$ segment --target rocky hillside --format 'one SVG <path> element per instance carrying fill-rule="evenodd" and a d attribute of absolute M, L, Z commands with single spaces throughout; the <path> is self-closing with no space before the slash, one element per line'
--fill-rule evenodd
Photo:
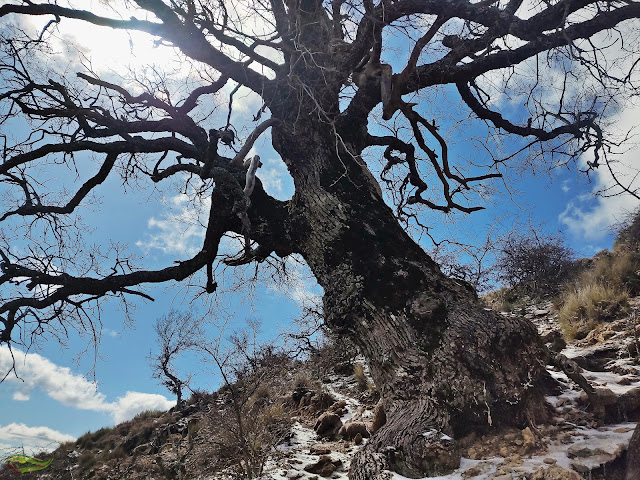
<path fill-rule="evenodd" d="M 376 414 L 376 393 L 359 358 L 328 367 L 320 361 L 302 363 L 288 362 L 277 365 L 278 374 L 261 377 L 241 409 L 234 410 L 233 402 L 241 397 L 227 388 L 215 393 L 194 395 L 184 408 L 163 413 L 148 413 L 110 429 L 101 429 L 62 446 L 53 452 L 54 460 L 48 469 L 27 474 L 38 479 L 230 479 L 248 477 L 286 480 L 327 478 L 346 479 L 351 458 L 383 418 Z M 460 441 L 464 459 L 458 470 L 439 479 L 534 479 L 623 479 L 626 465 L 626 450 L 640 413 L 640 388 L 639 345 L 635 313 L 640 306 L 640 298 L 632 298 L 630 314 L 602 325 L 582 340 L 566 343 L 562 336 L 556 312 L 550 302 L 526 305 L 523 313 L 536 324 L 555 358 L 566 358 L 565 365 L 548 366 L 552 379 L 547 398 L 553 414 L 552 424 L 498 432 L 480 438 L 473 435 Z M 588 393 L 568 376 L 581 375 L 594 389 Z M 5 468 L 0 475 L 1 479 L 15 478 L 16 473 Z M 238 434 L 240 424 L 244 428 L 245 448 Z M 239 422 L 234 415 L 236 411 L 246 417 Z M 489 416 L 497 417 L 501 412 L 488 412 Z M 520 311 L 502 315 L 522 315 Z"/>
<path fill-rule="evenodd" d="M 347 479 L 351 458 L 385 420 L 383 410 L 377 405 L 379 396 L 361 357 L 350 347 L 340 342 L 329 344 L 303 363 L 269 351 L 255 360 L 231 382 L 215 393 L 196 392 L 183 407 L 166 412 L 147 412 L 126 423 L 87 434 L 41 457 L 54 459 L 46 469 L 25 474 L 36 479 L 136 480 L 141 479 L 224 479 L 255 478 L 289 480 Z M 525 316 L 536 325 L 549 350 L 548 377 L 545 393 L 552 422 L 543 426 L 531 424 L 523 429 L 500 430 L 484 436 L 471 435 L 456 442 L 464 457 L 459 468 L 439 480 L 476 479 L 522 480 L 640 479 L 640 432 L 631 439 L 640 416 L 640 319 L 640 244 L 635 233 L 628 240 L 617 242 L 613 252 L 605 252 L 587 261 L 555 297 L 547 295 L 543 301 L 524 296 L 488 295 L 487 305 L 505 316 Z M 0 480 L 15 478 L 17 473 L 5 466 L 0 471 Z M 487 421 L 500 417 L 500 411 L 487 411 Z M 631 226 L 640 232 L 640 218 L 636 218 Z M 401 476 L 389 473 L 387 478 L 401 480 Z M 626 454 L 630 444 L 636 454 Z"/>

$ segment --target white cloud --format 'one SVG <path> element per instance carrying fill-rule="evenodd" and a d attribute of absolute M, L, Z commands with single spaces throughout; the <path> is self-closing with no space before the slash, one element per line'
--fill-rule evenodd
<path fill-rule="evenodd" d="M 26 393 L 19 391 L 15 391 L 12 397 L 12 398 L 17 401 L 27 401 L 30 399 L 30 395 Z"/>
<path fill-rule="evenodd" d="M 39 426 L 31 427 L 21 423 L 12 423 L 4 426 L 0 425 L 0 439 L 4 442 L 0 444 L 0 452 L 15 453 L 15 449 L 18 445 L 25 450 L 26 454 L 34 454 L 46 450 L 53 450 L 61 443 L 75 440 L 75 437 L 58 431 L 45 426 Z"/>
<path fill-rule="evenodd" d="M 563 212 L 559 216 L 560 222 L 564 224 L 572 234 L 595 240 L 601 239 L 608 233 L 611 226 L 624 219 L 627 214 L 634 211 L 640 206 L 640 201 L 628 194 L 621 194 L 604 198 L 590 195 L 582 195 L 572 198 Z M 639 187 L 636 176 L 640 170 L 640 153 L 636 145 L 626 145 L 633 148 L 615 157 L 615 163 L 611 163 L 617 178 L 624 183 L 629 183 L 635 180 L 635 188 Z M 624 134 L 631 129 L 639 127 L 640 105 L 628 107 L 612 119 L 616 129 Z M 593 192 L 605 191 L 608 195 L 621 190 L 615 186 L 614 178 L 606 165 L 602 165 L 591 175 L 594 181 Z M 592 153 L 583 157 L 581 168 L 585 168 L 587 161 L 594 161 Z"/>
<path fill-rule="evenodd" d="M 289 174 L 283 161 L 275 158 L 271 158 L 264 161 L 264 166 L 258 172 L 258 176 L 261 181 L 266 192 L 277 199 L 284 200 L 291 198 L 294 189 L 293 185 L 293 181 Z"/>
<path fill-rule="evenodd" d="M 103 328 L 102 331 L 102 333 L 109 336 L 110 337 L 114 338 L 119 336 L 121 334 L 117 331 L 112 329 L 107 328 Z"/>
<path fill-rule="evenodd" d="M 27 401 L 33 389 L 40 389 L 52 399 L 66 406 L 84 410 L 109 413 L 117 423 L 130 419 L 138 413 L 147 410 L 165 410 L 170 408 L 176 403 L 161 395 L 136 392 L 127 392 L 125 396 L 119 398 L 114 402 L 107 401 L 105 395 L 99 392 L 95 383 L 89 381 L 82 376 L 75 374 L 68 368 L 59 366 L 47 359 L 35 353 L 25 353 L 17 349 L 13 350 L 20 379 L 10 374 L 5 381 L 17 386 L 17 390 L 13 395 L 13 399 L 19 401 Z M 8 372 L 12 365 L 11 355 L 7 347 L 0 347 L 0 372 Z"/>
<path fill-rule="evenodd" d="M 566 208 L 559 216 L 559 221 L 567 227 L 571 234 L 592 240 L 601 240 L 609 233 L 612 226 L 621 221 L 630 213 L 640 206 L 638 200 L 628 195 L 623 195 L 607 198 L 598 197 L 594 199 L 583 195 L 569 202 Z"/>
<path fill-rule="evenodd" d="M 147 252 L 152 249 L 157 249 L 166 254 L 174 254 L 191 256 L 197 253 L 201 247 L 206 230 L 202 219 L 207 217 L 210 207 L 210 199 L 206 198 L 199 202 L 191 201 L 187 195 L 179 194 L 169 199 L 166 203 L 169 211 L 163 214 L 159 218 L 153 217 L 148 220 L 148 228 L 159 232 L 148 236 L 146 240 L 138 240 L 135 245 Z"/>
<path fill-rule="evenodd" d="M 273 196 L 279 196 L 282 192 L 283 188 L 282 183 L 282 173 L 274 168 L 261 169 L 259 177 L 263 184 L 264 188 L 266 192 Z"/>
<path fill-rule="evenodd" d="M 11 441 L 12 440 L 22 440 L 26 438 L 28 439 L 39 440 L 43 442 L 56 442 L 60 443 L 68 441 L 74 440 L 73 436 L 66 434 L 60 432 L 44 426 L 30 427 L 22 423 L 12 423 L 5 426 L 0 426 L 0 438 Z"/>
<path fill-rule="evenodd" d="M 59 366 L 38 354 L 32 353 L 26 354 L 18 349 L 13 349 L 16 362 L 16 368 L 21 378 L 17 379 L 14 375 L 9 375 L 5 380 L 17 386 L 18 395 L 23 398 L 28 397 L 33 389 L 38 388 L 45 392 L 49 397 L 64 405 L 86 410 L 103 411 L 110 411 L 110 405 L 106 400 L 104 395 L 98 392 L 96 384 L 88 381 L 82 376 L 73 374 L 69 368 Z M 8 348 L 4 345 L 0 350 L 0 371 L 4 372 L 9 371 L 12 365 L 12 359 Z"/>
<path fill-rule="evenodd" d="M 117 401 L 113 403 L 113 408 L 112 413 L 116 424 L 129 420 L 139 413 L 149 410 L 160 410 L 164 411 L 174 406 L 176 402 L 168 399 L 162 395 L 158 394 L 152 394 L 128 391 L 123 397 L 119 397 Z"/>

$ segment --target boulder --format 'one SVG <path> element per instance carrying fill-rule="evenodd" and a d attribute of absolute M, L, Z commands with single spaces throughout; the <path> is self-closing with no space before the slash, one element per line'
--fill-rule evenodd
<path fill-rule="evenodd" d="M 567 345 L 563 335 L 560 331 L 556 330 L 552 330 L 547 333 L 541 336 L 542 340 L 546 344 L 550 351 L 556 354 L 561 352 Z"/>
<path fill-rule="evenodd" d="M 581 476 L 575 472 L 568 470 L 566 470 L 556 465 L 554 465 L 547 468 L 541 468 L 535 471 L 532 476 L 530 480 L 584 480 Z"/>
<path fill-rule="evenodd" d="M 336 436 L 342 426 L 342 422 L 339 415 L 330 412 L 326 412 L 319 417 L 314 426 L 315 432 L 321 437 L 325 437 L 332 438 Z"/>
<path fill-rule="evenodd" d="M 640 478 L 640 428 L 636 426 L 636 427 L 627 449 L 626 459 L 626 471 L 625 480 L 636 480 Z"/>
<path fill-rule="evenodd" d="M 386 422 L 386 415 L 384 407 L 382 401 L 379 401 L 375 408 L 371 425 L 370 429 L 371 433 L 374 433 L 380 429 Z"/>
<path fill-rule="evenodd" d="M 324 455 L 315 463 L 304 467 L 304 470 L 310 473 L 319 475 L 323 477 L 330 477 L 336 470 L 342 466 L 342 462 L 339 460 L 332 460 L 330 456 Z"/>
<path fill-rule="evenodd" d="M 371 435 L 367 426 L 364 422 L 352 421 L 348 422 L 341 427 L 338 433 L 343 438 L 347 440 L 353 440 L 358 434 L 363 438 L 367 438 Z"/>
<path fill-rule="evenodd" d="M 344 415 L 348 411 L 346 407 L 347 404 L 345 400 L 341 400 L 339 401 L 335 401 L 328 409 L 329 412 L 334 413 L 340 415 Z"/>

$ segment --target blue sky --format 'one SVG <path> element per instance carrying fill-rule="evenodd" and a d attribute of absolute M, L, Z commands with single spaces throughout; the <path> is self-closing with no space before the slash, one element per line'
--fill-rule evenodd
<path fill-rule="evenodd" d="M 27 352 L 16 350 L 17 368 L 22 380 L 10 376 L 0 387 L 0 452 L 22 444 L 28 448 L 55 447 L 56 442 L 70 440 L 88 431 L 128 419 L 144 409 L 168 409 L 174 403 L 171 395 L 153 379 L 147 358 L 154 347 L 153 322 L 171 309 L 197 308 L 201 313 L 211 306 L 211 298 L 193 301 L 193 291 L 176 284 L 145 288 L 156 301 L 134 300 L 136 307 L 133 325 L 123 325 L 123 312 L 116 303 L 106 303 L 101 315 L 103 330 L 97 359 L 90 348 L 82 357 L 77 355 L 86 349 L 87 340 L 72 333 L 65 349 L 53 340 L 44 342 Z M 550 234 L 562 230 L 571 246 L 586 257 L 612 244 L 609 227 L 638 205 L 630 197 L 598 198 L 590 193 L 609 184 L 611 180 L 604 171 L 597 172 L 589 183 L 573 169 L 534 175 L 523 168 L 511 176 L 509 193 L 497 183 L 495 192 L 485 200 L 487 210 L 470 215 L 458 214 L 450 216 L 429 213 L 425 216 L 435 239 L 452 238 L 465 242 L 482 238 L 499 217 L 505 228 L 515 223 L 539 225 Z M 124 192 L 119 178 L 111 178 L 97 189 L 101 204 L 84 213 L 84 219 L 91 231 L 86 237 L 101 244 L 117 241 L 128 245 L 130 252 L 142 258 L 146 268 L 157 268 L 187 256 L 202 240 L 202 230 L 196 225 L 197 213 L 176 189 L 154 190 L 147 185 L 130 185 Z M 231 325 L 222 335 L 227 336 L 233 328 L 242 327 L 249 318 L 261 320 L 263 338 L 274 338 L 299 312 L 301 304 L 319 293 L 306 268 L 292 262 L 293 279 L 286 285 L 274 285 L 264 281 L 238 287 L 230 275 L 221 290 L 234 290 L 218 295 L 220 322 L 231 318 Z M 165 63 L 172 53 L 168 48 L 154 49 L 148 37 L 133 35 L 133 48 L 127 35 L 89 26 L 92 31 L 82 48 L 93 60 L 94 64 L 118 72 L 123 59 L 133 51 L 132 67 L 141 69 L 138 59 Z M 265 135 L 254 147 L 265 163 L 258 173 L 268 192 L 279 198 L 290 198 L 293 193 L 291 180 Z M 443 117 L 442 130 L 451 142 L 452 155 L 476 158 L 484 153 L 467 140 L 469 135 L 482 135 L 482 129 L 463 130 Z M 195 373 L 193 387 L 214 388 L 218 381 L 212 369 L 193 359 L 181 362 L 182 371 Z M 259 98 L 242 92 L 233 101 L 238 110 L 232 119 L 234 124 L 240 124 L 252 116 L 260 106 Z M 621 131 L 638 124 L 640 108 L 630 104 L 615 120 Z M 63 39 L 70 40 L 87 32 L 80 24 L 62 21 Z M 5 347 L 0 352 L 0 370 L 5 371 L 10 360 Z M 628 164 L 639 166 L 637 150 L 632 150 L 624 157 Z M 69 60 L 71 53 L 61 44 L 56 61 Z M 91 163 L 88 157 L 82 157 L 80 174 L 91 172 Z M 52 179 L 53 184 L 73 181 L 70 177 Z M 14 134 L 19 135 L 21 127 L 16 125 Z M 446 89 L 439 96 L 448 96 Z"/>

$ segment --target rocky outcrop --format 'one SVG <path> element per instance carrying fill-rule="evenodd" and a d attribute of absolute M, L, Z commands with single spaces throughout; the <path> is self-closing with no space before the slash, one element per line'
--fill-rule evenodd
<path fill-rule="evenodd" d="M 541 468 L 535 471 L 530 480 L 583 480 L 583 478 L 575 472 L 568 470 L 562 468 L 556 465 L 554 465 L 547 468 Z"/>

